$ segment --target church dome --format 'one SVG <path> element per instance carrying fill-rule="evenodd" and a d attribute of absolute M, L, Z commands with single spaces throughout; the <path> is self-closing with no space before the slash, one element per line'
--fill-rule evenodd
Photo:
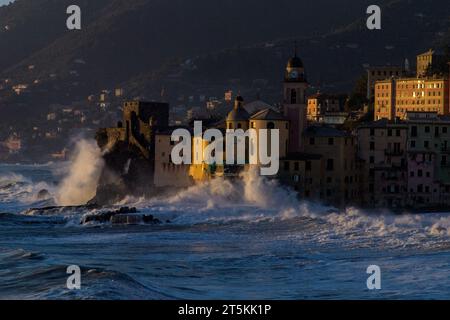
<path fill-rule="evenodd" d="M 250 117 L 249 113 L 243 108 L 243 104 L 244 100 L 241 96 L 237 96 L 239 97 L 236 97 L 235 104 L 233 110 L 229 113 L 227 117 L 227 121 L 248 121 Z"/>
<path fill-rule="evenodd" d="M 288 60 L 288 64 L 287 67 L 290 68 L 303 68 L 303 63 L 301 59 L 299 57 L 295 56 Z"/>

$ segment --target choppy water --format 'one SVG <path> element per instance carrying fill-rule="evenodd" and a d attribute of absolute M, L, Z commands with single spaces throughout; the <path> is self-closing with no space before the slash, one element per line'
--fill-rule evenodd
<path fill-rule="evenodd" d="M 170 219 L 171 223 L 159 225 L 114 226 L 107 224 L 80 225 L 81 218 L 88 213 L 81 210 L 63 209 L 49 215 L 24 215 L 28 208 L 55 204 L 52 199 L 36 200 L 36 193 L 45 188 L 53 195 L 57 192 L 64 170 L 55 165 L 34 166 L 0 165 L 0 218 L 0 299 L 256 299 L 450 299 L 450 214 L 409 215 L 397 216 L 382 211 L 369 213 L 350 208 L 341 213 L 317 204 L 303 203 L 275 184 L 250 175 L 241 182 L 220 181 L 187 190 L 174 196 L 152 200 L 129 199 L 118 205 L 135 205 L 142 213 L 152 214 L 163 221 Z M 77 291 L 66 290 L 66 267 L 75 264 L 82 268 L 82 289 Z M 382 273 L 382 291 L 369 291 L 366 286 L 367 267 L 374 264 L 380 266 Z"/>

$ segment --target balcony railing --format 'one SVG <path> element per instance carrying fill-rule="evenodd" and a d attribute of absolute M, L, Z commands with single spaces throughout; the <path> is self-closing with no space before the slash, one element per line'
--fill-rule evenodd
<path fill-rule="evenodd" d="M 386 149 L 385 151 L 385 155 L 388 156 L 402 156 L 404 155 L 404 151 L 402 150 L 398 150 Z"/>

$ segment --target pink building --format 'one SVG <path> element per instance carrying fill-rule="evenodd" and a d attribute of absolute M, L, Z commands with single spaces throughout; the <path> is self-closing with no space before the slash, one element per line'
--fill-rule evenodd
<path fill-rule="evenodd" d="M 435 168 L 437 167 L 436 160 L 436 154 L 433 152 L 408 152 L 408 203 L 413 206 L 418 205 L 429 205 L 438 204 L 440 200 L 440 186 L 436 175 Z"/>

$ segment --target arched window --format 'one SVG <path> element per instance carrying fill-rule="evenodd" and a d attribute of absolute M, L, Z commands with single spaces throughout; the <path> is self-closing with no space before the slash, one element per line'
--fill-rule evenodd
<path fill-rule="evenodd" d="M 291 92 L 291 104 L 296 104 L 297 102 L 297 93 L 295 89 L 292 89 Z"/>
<path fill-rule="evenodd" d="M 233 124 L 231 123 L 228 124 L 228 129 L 233 129 Z"/>
<path fill-rule="evenodd" d="M 242 124 L 240 123 L 238 123 L 237 128 L 240 129 L 242 128 Z"/>

